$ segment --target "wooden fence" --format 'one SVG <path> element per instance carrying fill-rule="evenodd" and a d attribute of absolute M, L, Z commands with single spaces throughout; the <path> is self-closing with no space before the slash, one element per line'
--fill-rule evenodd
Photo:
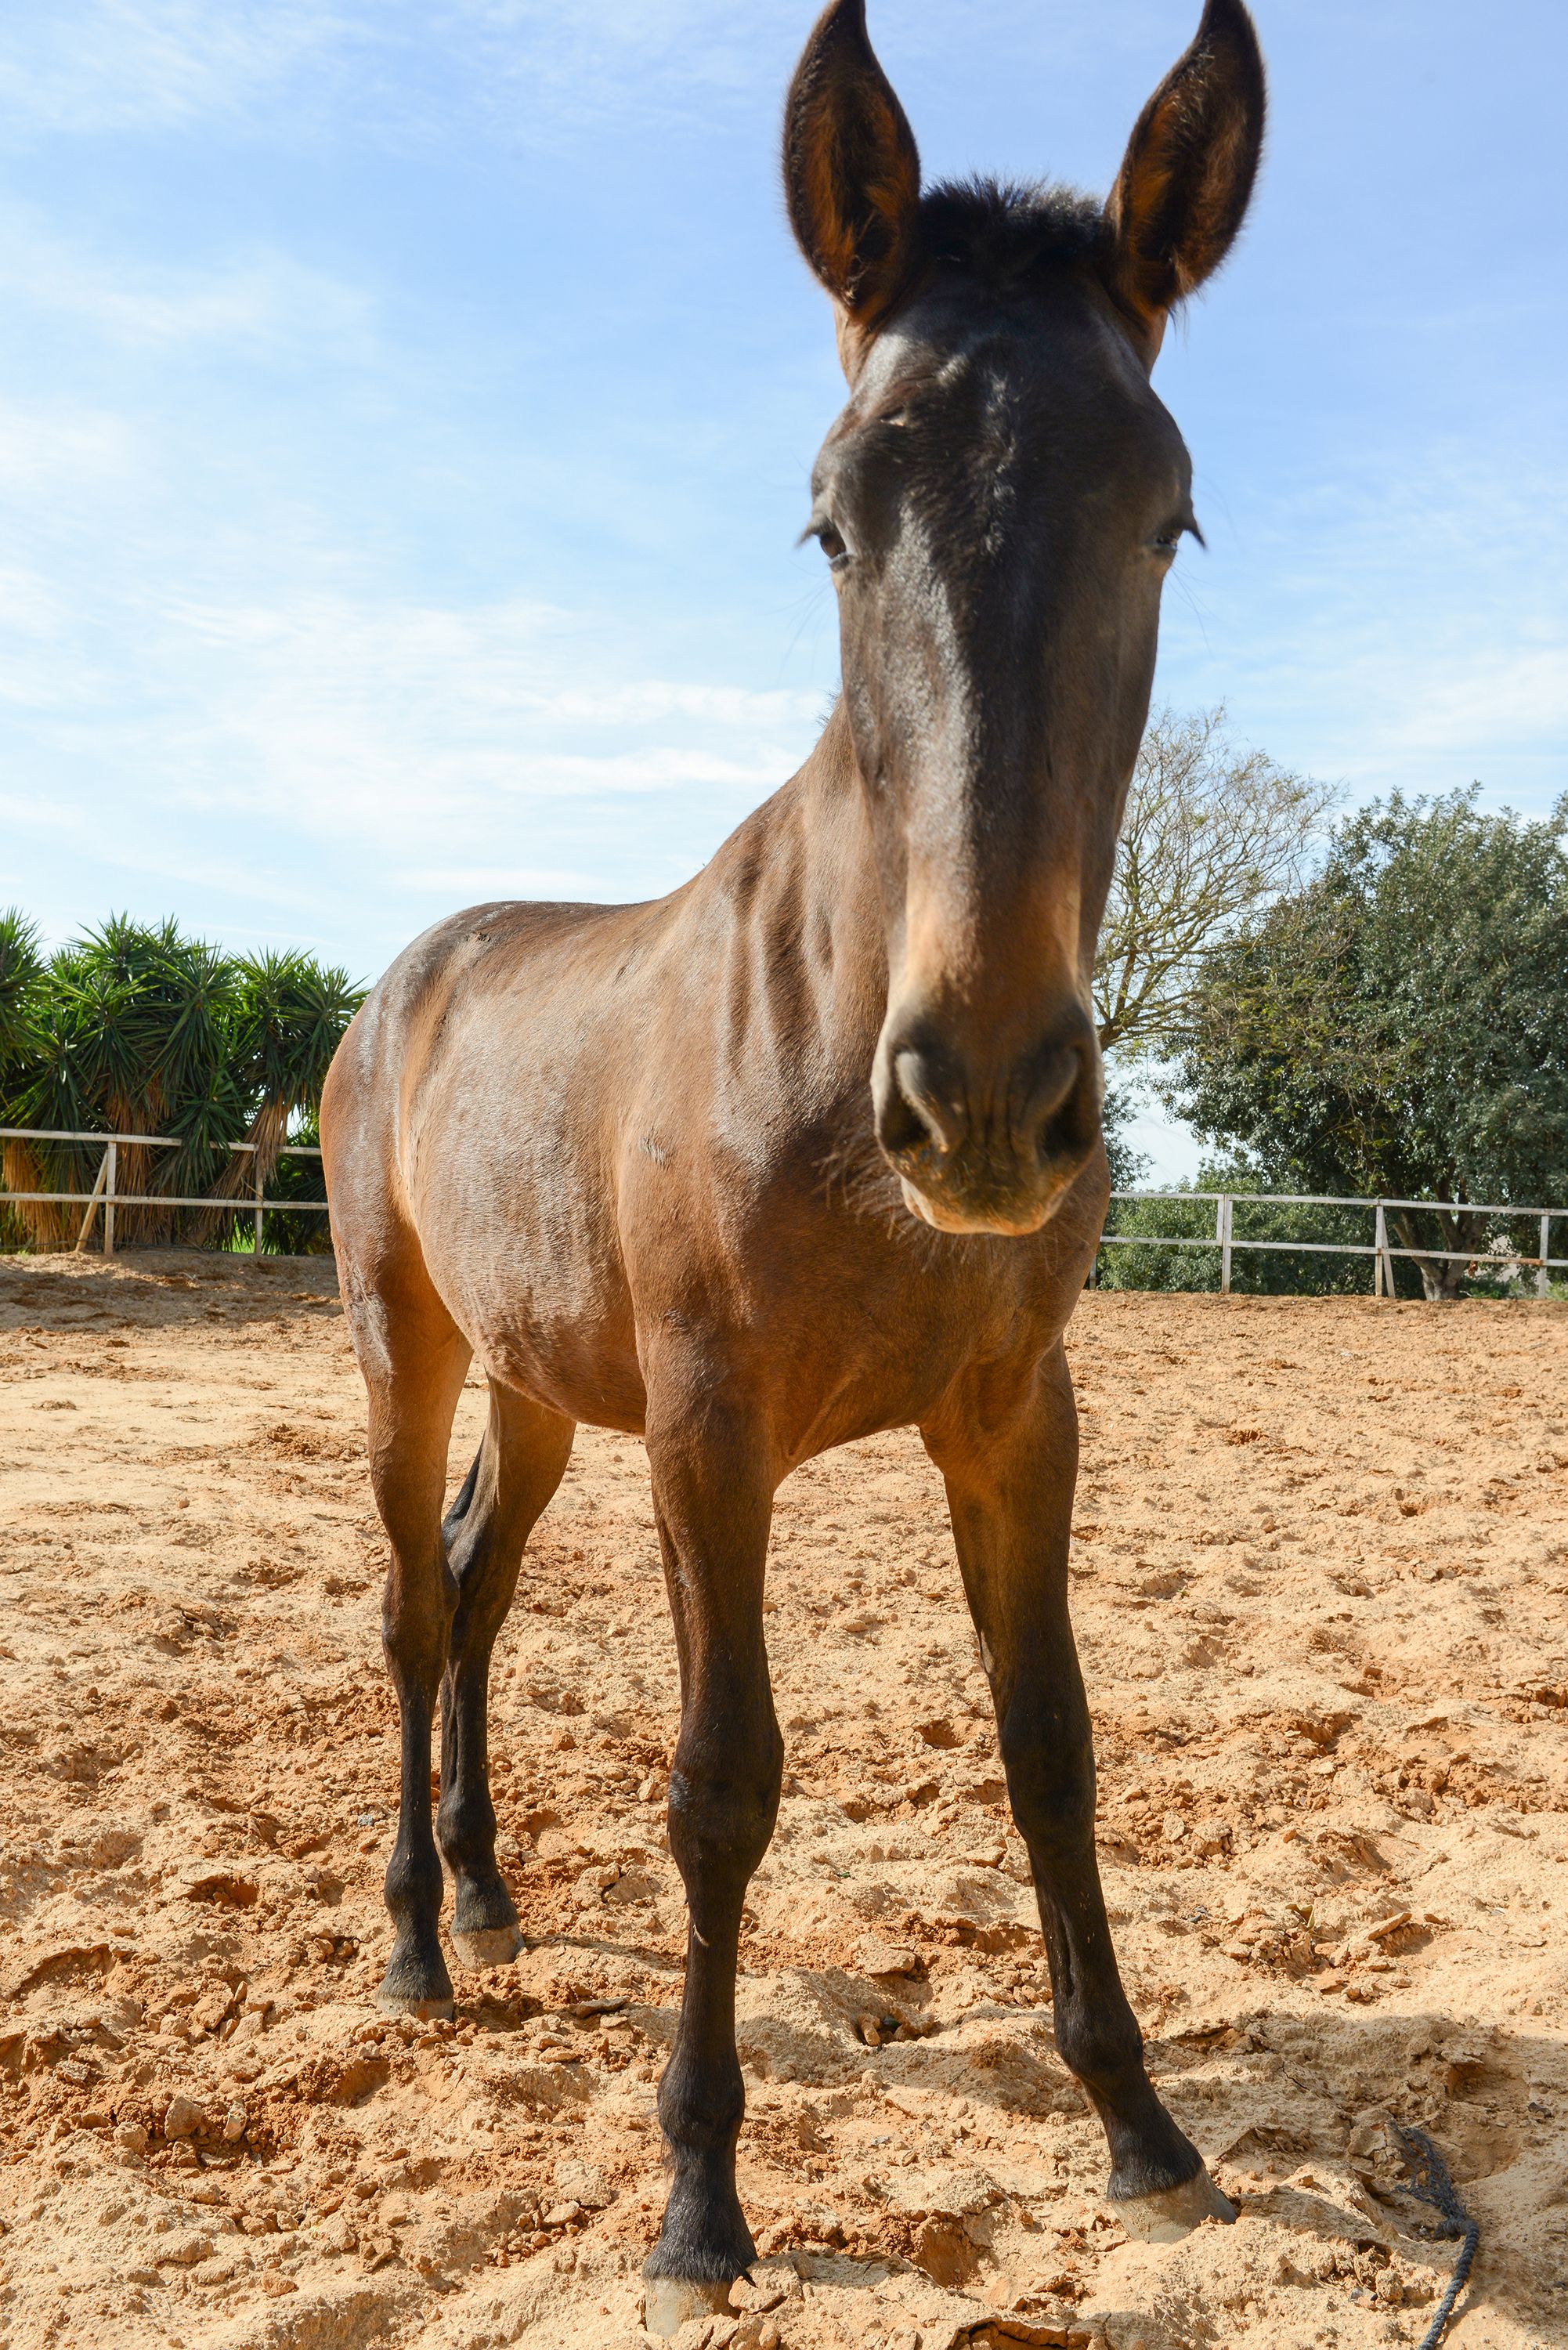
<path fill-rule="evenodd" d="M 1398 1258 L 1480 1264 L 1488 1260 L 1488 1252 L 1392 1247 L 1386 1220 L 1388 1210 L 1420 1210 L 1534 1222 L 1539 1234 L 1538 1254 L 1513 1253 L 1490 1257 L 1490 1270 L 1535 1269 L 1539 1295 L 1548 1295 L 1552 1271 L 1568 1272 L 1568 1257 L 1550 1255 L 1552 1221 L 1568 1221 L 1568 1208 L 1511 1207 L 1442 1201 L 1258 1193 L 1139 1191 L 1112 1192 L 1113 1201 L 1209 1201 L 1215 1207 L 1215 1232 L 1200 1237 L 1103 1232 L 1100 1245 L 1215 1249 L 1220 1253 L 1220 1294 L 1230 1295 L 1234 1251 L 1291 1251 L 1374 1257 L 1376 1295 L 1394 1295 L 1393 1263 Z M 265 1212 L 327 1213 L 327 1201 L 265 1199 L 259 1177 L 249 1197 L 200 1198 L 120 1193 L 116 1187 L 119 1146 L 182 1149 L 177 1138 L 0 1127 L 0 1139 L 101 1145 L 103 1154 L 92 1191 L 0 1191 L 0 1201 L 85 1205 L 77 1247 L 84 1246 L 101 1211 L 104 1254 L 114 1254 L 116 1207 L 214 1209 L 254 1217 L 254 1249 L 260 1253 Z M 1265 1206 L 1321 1206 L 1370 1211 L 1375 1218 L 1374 1236 L 1368 1244 L 1237 1237 L 1232 1227 L 1236 1200 Z M 278 1156 L 321 1157 L 317 1146 L 285 1145 Z M 226 1146 L 230 1153 L 254 1155 L 256 1145 L 241 1140 Z"/>
<path fill-rule="evenodd" d="M 1534 1268 L 1538 1295 L 1549 1295 L 1552 1270 L 1568 1271 L 1568 1258 L 1550 1255 L 1552 1221 L 1568 1221 L 1568 1208 L 1511 1207 L 1443 1201 L 1259 1193 L 1141 1191 L 1111 1193 L 1113 1201 L 1211 1201 L 1216 1209 L 1213 1235 L 1176 1237 L 1104 1232 L 1100 1245 L 1216 1249 L 1220 1253 L 1220 1295 L 1231 1293 L 1233 1251 L 1292 1251 L 1374 1257 L 1374 1295 L 1393 1297 L 1395 1259 L 1459 1263 L 1499 1272 Z M 1387 1211 L 1417 1210 L 1533 1222 L 1537 1228 L 1540 1250 L 1533 1256 L 1513 1251 L 1496 1256 L 1486 1252 L 1393 1247 L 1388 1240 Z M 1375 1217 L 1374 1237 L 1368 1244 L 1235 1237 L 1232 1228 L 1235 1201 L 1264 1206 L 1322 1206 L 1371 1211 Z"/>
<path fill-rule="evenodd" d="M 0 1205 L 6 1201 L 58 1204 L 84 1203 L 84 1215 L 75 1247 L 83 1248 L 101 1211 L 104 1254 L 114 1255 L 116 1208 L 133 1207 L 209 1209 L 254 1217 L 254 1247 L 259 1256 L 262 1247 L 265 1214 L 270 1210 L 292 1213 L 328 1213 L 327 1201 L 265 1199 L 260 1172 L 249 1196 L 192 1197 L 124 1193 L 117 1190 L 118 1153 L 120 1145 L 156 1149 L 185 1148 L 178 1139 L 132 1134 L 108 1135 L 73 1130 L 0 1127 L 0 1139 L 99 1145 L 104 1152 L 91 1192 L 0 1190 Z M 285 1145 L 276 1155 L 320 1158 L 319 1147 Z M 231 1155 L 254 1155 L 257 1146 L 244 1140 L 225 1145 Z"/>

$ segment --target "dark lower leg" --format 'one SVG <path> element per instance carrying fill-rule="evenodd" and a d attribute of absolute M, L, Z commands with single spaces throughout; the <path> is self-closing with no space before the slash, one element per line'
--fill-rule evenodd
<path fill-rule="evenodd" d="M 1076 1467 L 1076 1416 L 1064 1363 L 1058 1356 L 1023 1381 L 1016 1399 L 988 1393 L 926 1439 L 946 1478 L 961 1565 L 992 1689 L 1012 1809 L 1029 1852 L 1053 1979 L 1056 2040 L 1062 2057 L 1081 2082 L 1106 2129 L 1112 2166 L 1109 2193 L 1122 2199 L 1168 2192 L 1202 2173 L 1201 2158 L 1163 2107 L 1147 2076 L 1140 2033 L 1119 1979 L 1094 1851 L 1095 1780 L 1091 1725 L 1066 1604 L 1068 1542 Z"/>
<path fill-rule="evenodd" d="M 747 1428 L 710 1409 L 699 1434 L 683 1429 L 680 1441 L 649 1440 L 656 1503 L 681 1670 L 682 1718 L 670 1788 L 669 1842 L 685 1886 L 690 1914 L 686 1980 L 676 2045 L 659 2087 L 659 2107 L 675 2172 L 659 2241 L 644 2267 L 649 2280 L 675 2281 L 649 2290 L 649 2328 L 667 2333 L 752 2263 L 756 2252 L 736 2194 L 733 2160 L 745 2098 L 734 2037 L 734 1990 L 742 1910 L 747 1884 L 767 1846 L 776 1816 L 784 1755 L 769 1686 L 762 1631 L 762 1594 L 773 1481 Z"/>
<path fill-rule="evenodd" d="M 385 1900 L 395 1929 L 394 1946 L 379 1995 L 384 2006 L 427 2014 L 452 2013 L 453 1991 L 438 1936 L 444 1882 L 432 1833 L 431 1796 L 431 1752 L 433 1711 L 446 1644 L 448 1605 L 440 1566 L 419 1580 L 430 1586 L 431 1605 L 411 1607 L 406 1583 L 396 1563 L 389 1579 L 384 1646 L 399 1700 L 400 1722 L 400 1793 L 398 1834 L 385 1879 Z"/>
<path fill-rule="evenodd" d="M 506 1964 L 522 1947 L 517 1910 L 495 1860 L 496 1819 L 488 1780 L 487 1711 L 490 1645 L 469 1639 L 442 1684 L 441 1795 L 436 1828 L 441 1851 L 455 1883 L 452 1936 L 460 1957 L 472 1965 Z"/>
<path fill-rule="evenodd" d="M 1108 2195 L 1123 2199 L 1167 2190 L 1199 2174 L 1202 2158 L 1163 2107 L 1147 2075 L 1141 2033 L 1121 1982 L 1104 1904 L 1094 1843 L 1095 1779 L 1086 1710 L 1079 1725 L 1071 1721 L 1084 1702 L 1075 1659 L 1066 1705 L 1050 1706 L 1042 1690 L 1019 1696 L 998 1721 L 1012 1807 L 1030 1855 L 1053 1984 L 1054 2033 L 1059 2052 L 1087 2094 L 1105 2127 L 1111 2161 Z"/>
<path fill-rule="evenodd" d="M 674 2050 L 659 2088 L 659 2111 L 675 2172 L 658 2243 L 645 2266 L 646 2275 L 727 2283 L 749 2266 L 757 2255 L 734 2186 L 735 2150 L 744 2109 L 744 2089 L 734 2038 L 734 2000 L 741 1916 L 746 1885 L 767 1846 L 776 1813 L 783 1751 L 769 1702 L 753 1710 L 742 1770 L 722 1778 L 678 1752 L 670 1785 L 670 1844 L 686 1886 L 691 1914 L 682 2011 Z M 699 1753 L 707 1742 L 696 1724 L 680 1744 Z M 723 1725 L 727 1741 L 739 1724 Z"/>
<path fill-rule="evenodd" d="M 457 1583 L 458 1597 L 441 1694 L 441 1799 L 436 1825 L 441 1850 L 454 1878 L 455 1902 L 451 1935 L 460 1959 L 474 1967 L 508 1963 L 523 1946 L 516 1908 L 495 1861 L 496 1822 L 488 1773 L 488 1671 L 494 1643 L 514 1598 L 521 1557 L 529 1532 L 558 1484 L 573 1443 L 573 1424 L 505 1394 L 493 1399 L 491 1422 L 484 1442 L 442 1530 L 449 1569 Z"/>

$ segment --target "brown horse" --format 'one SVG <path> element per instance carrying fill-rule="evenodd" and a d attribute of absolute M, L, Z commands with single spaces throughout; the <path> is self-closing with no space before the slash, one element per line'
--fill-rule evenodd
<path fill-rule="evenodd" d="M 790 216 L 805 257 L 834 299 L 849 398 L 815 462 L 811 519 L 840 596 L 843 694 L 808 762 L 682 889 L 639 907 L 493 903 L 439 924 L 400 957 L 357 1018 L 330 1072 L 321 1125 L 343 1295 L 369 1396 L 371 1475 L 391 1549 L 384 1642 L 402 1714 L 401 1811 L 386 1886 L 396 1936 L 381 1997 L 393 2009 L 450 2014 L 439 1845 L 456 1884 L 452 1942 L 465 1963 L 498 1964 L 520 1948 L 516 1908 L 497 1870 L 486 1758 L 487 1668 L 529 1534 L 561 1480 L 578 1420 L 644 1434 L 680 1669 L 682 1715 L 670 1784 L 669 1833 L 691 1911 L 684 2006 L 659 2105 L 675 2175 L 649 2276 L 649 2323 L 663 2332 L 722 2295 L 755 2254 L 733 2182 L 743 2097 L 732 2013 L 742 1900 L 774 1825 L 783 1762 L 762 1629 L 772 1497 L 801 1461 L 871 1432 L 913 1423 L 944 1476 L 961 1571 L 992 1692 L 1012 1812 L 1031 1858 L 1054 1984 L 1056 2043 L 1106 2126 L 1114 2208 L 1135 2232 L 1172 2235 L 1229 2208 L 1153 2091 L 1113 1955 L 1096 1866 L 1092 1738 L 1065 1598 L 1077 1428 L 1062 1335 L 1092 1260 L 1107 1191 L 1089 977 L 1125 793 L 1147 711 L 1162 583 L 1192 516 L 1185 446 L 1148 380 L 1168 315 L 1225 256 L 1247 207 L 1263 128 L 1262 64 L 1241 0 L 1209 0 L 1194 43 L 1146 106 L 1106 205 L 1053 188 L 921 187 L 913 136 L 867 41 L 862 0 L 833 0 L 812 34 L 787 100 L 784 160 Z M 441 1522 L 453 1407 L 472 1357 L 489 1377 L 488 1430 L 457 1503 Z M 432 1837 L 429 1744 L 441 1694 L 441 1798 Z"/>

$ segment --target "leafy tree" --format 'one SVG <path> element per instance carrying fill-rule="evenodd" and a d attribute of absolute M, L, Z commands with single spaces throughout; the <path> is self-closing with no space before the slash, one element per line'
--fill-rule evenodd
<path fill-rule="evenodd" d="M 144 926 L 119 915 L 41 962 L 33 928 L 15 912 L 0 917 L 0 1124 L 173 1137 L 180 1148 L 155 1151 L 130 1142 L 119 1149 L 117 1189 L 153 1195 L 238 1199 L 253 1190 L 258 1161 L 228 1149 L 232 1140 L 254 1140 L 263 1180 L 271 1179 L 292 1124 L 313 1110 L 337 1042 L 361 998 L 344 973 L 296 952 L 234 959 L 205 942 L 183 937 L 173 921 Z M 10 1190 L 91 1191 L 102 1155 L 92 1146 L 15 1141 L 5 1146 L 5 1172 Z M 119 1211 L 118 1232 L 126 1242 L 222 1241 L 234 1229 L 234 1212 L 167 1208 Z M 80 1209 L 22 1203 L 11 1211 L 39 1247 L 69 1245 L 81 1223 Z"/>
<path fill-rule="evenodd" d="M 1158 1055 L 1183 1031 L 1199 983 L 1203 955 L 1217 939 L 1253 917 L 1267 899 L 1299 882 L 1304 858 L 1335 796 L 1333 789 L 1280 768 L 1265 753 L 1239 747 L 1231 736 L 1223 707 L 1179 716 L 1167 707 L 1152 718 L 1141 746 L 1123 821 L 1115 877 L 1100 935 L 1093 984 L 1101 1047 L 1118 1047 L 1121 1060 Z"/>
<path fill-rule="evenodd" d="M 1166 1097 L 1205 1138 L 1241 1148 L 1253 1178 L 1277 1190 L 1519 1204 L 1559 1202 L 1568 1188 L 1568 797 L 1547 822 L 1481 812 L 1475 788 L 1430 802 L 1394 796 L 1341 826 L 1322 873 L 1254 918 L 1207 953 Z M 1389 1211 L 1397 1243 L 1416 1250 L 1485 1248 L 1480 1220 L 1426 1211 Z M 1458 1295 L 1465 1269 L 1423 1255 L 1419 1273 L 1428 1297 Z"/>

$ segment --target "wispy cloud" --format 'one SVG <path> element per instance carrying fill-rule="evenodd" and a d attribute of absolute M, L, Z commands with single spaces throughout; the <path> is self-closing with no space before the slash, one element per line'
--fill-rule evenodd
<path fill-rule="evenodd" d="M 317 364 L 336 355 L 368 359 L 374 355 L 373 304 L 363 289 L 320 272 L 275 249 L 254 248 L 215 265 L 149 260 L 103 241 L 92 247 L 58 232 L 34 205 L 0 205 L 0 297 L 12 322 L 28 310 L 42 317 L 73 321 L 110 345 L 149 349 L 184 345 L 213 345 L 238 349 L 253 358 L 266 349 L 308 352 Z"/>
<path fill-rule="evenodd" d="M 51 402 L 0 400 L 0 494 L 13 494 L 35 509 L 63 491 L 79 490 L 126 475 L 135 436 L 129 421 L 111 411 Z"/>
<path fill-rule="evenodd" d="M 61 5 L 9 9 L 0 20 L 0 111 L 13 140 L 63 133 L 78 137 L 111 132 L 150 133 L 182 128 L 202 120 L 244 120 L 260 102 L 365 33 L 364 14 L 340 11 L 319 0 L 61 0 Z"/>
<path fill-rule="evenodd" d="M 1565 786 L 1562 745 L 1568 740 L 1568 549 L 1558 519 L 1568 504 L 1568 471 L 1508 452 L 1496 454 L 1436 438 L 1341 481 L 1314 483 L 1256 508 L 1239 528 L 1213 531 L 1214 555 L 1192 564 L 1193 606 L 1168 606 L 1162 686 L 1191 701 L 1223 698 L 1255 738 L 1288 748 L 1292 762 L 1346 783 L 1355 795 L 1443 790 L 1480 779 L 1491 797 L 1541 812 Z"/>

